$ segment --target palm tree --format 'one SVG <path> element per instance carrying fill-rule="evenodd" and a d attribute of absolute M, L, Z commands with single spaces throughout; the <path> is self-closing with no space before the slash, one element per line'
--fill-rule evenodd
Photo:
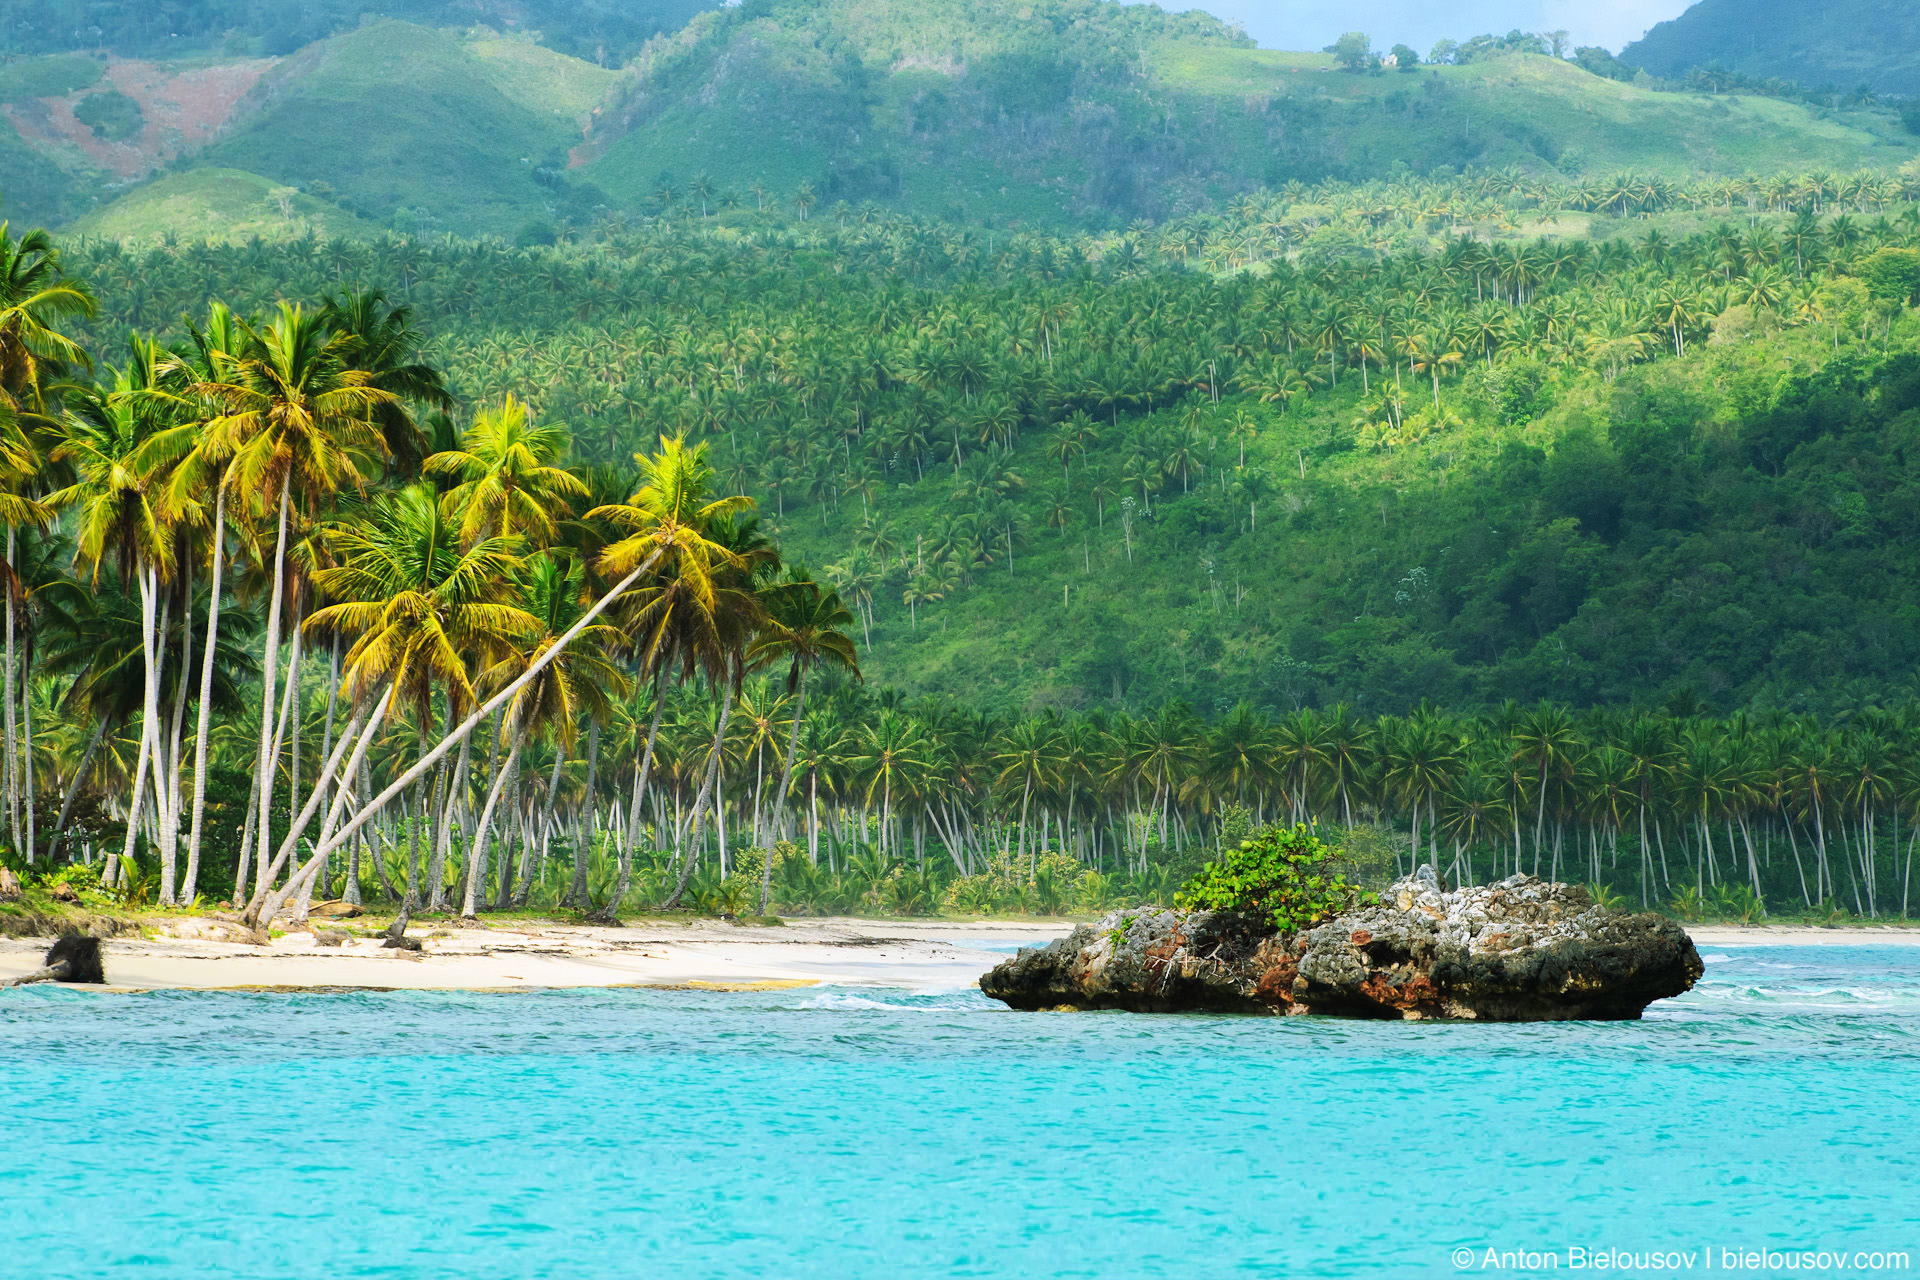
<path fill-rule="evenodd" d="M 689 819 L 690 832 L 675 887 L 661 905 L 663 910 L 675 908 L 685 893 L 702 850 L 708 801 L 721 786 L 723 755 L 731 713 L 739 695 L 745 671 L 745 656 L 766 621 L 758 593 L 778 568 L 778 555 L 760 534 L 753 519 L 721 519 L 712 523 L 713 544 L 726 552 L 726 559 L 717 564 L 710 576 L 712 607 L 703 614 L 707 626 L 693 635 L 693 645 L 686 650 L 689 662 L 703 670 L 720 699 L 715 729 Z"/>
<path fill-rule="evenodd" d="M 77 341 L 60 331 L 59 322 L 67 317 L 91 317 L 96 309 L 93 297 L 85 288 L 65 278 L 60 253 L 45 229 L 30 229 L 14 240 L 5 222 L 0 222 L 0 404 L 15 412 L 43 415 L 49 382 L 89 363 L 87 353 Z"/>
<path fill-rule="evenodd" d="M 645 578 L 622 612 L 620 624 L 635 654 L 638 670 L 655 685 L 654 713 L 645 746 L 637 763 L 627 837 L 622 841 L 615 889 L 603 912 L 611 920 L 631 887 L 632 858 L 640 832 L 640 816 L 655 755 L 666 682 L 676 669 L 683 679 L 700 666 L 712 670 L 722 646 L 719 573 L 740 564 L 740 558 L 716 537 L 720 525 L 752 507 L 751 498 L 715 496 L 716 477 L 703 445 L 688 447 L 680 437 L 662 439 L 658 455 L 637 455 L 643 484 L 626 502 L 606 504 L 589 511 L 584 519 L 609 530 L 609 541 L 597 558 L 600 571 Z"/>
<path fill-rule="evenodd" d="M 797 698 L 774 802 L 782 806 L 787 801 L 806 703 L 808 675 L 816 665 L 838 666 L 860 680 L 856 649 L 846 630 L 854 618 L 837 593 L 814 582 L 804 569 L 794 569 L 785 581 L 771 585 L 761 595 L 767 623 L 745 656 L 749 666 L 787 662 L 787 691 Z M 770 855 L 764 865 L 758 915 L 767 915 L 772 862 Z"/>
<path fill-rule="evenodd" d="M 422 722 L 429 716 L 436 686 L 448 688 L 453 706 L 469 706 L 478 700 L 468 674 L 471 667 L 491 667 L 540 631 L 540 621 L 519 605 L 500 601 L 521 564 L 519 538 L 493 536 L 464 547 L 428 485 L 417 484 L 374 500 L 365 520 L 347 521 L 329 531 L 325 539 L 337 562 L 314 573 L 314 586 L 331 602 L 309 616 L 304 629 L 313 634 L 335 633 L 353 640 L 344 660 L 344 680 L 360 716 L 373 693 L 381 696 L 354 751 L 363 755 L 388 707 L 396 700 L 411 705 Z M 285 899 L 285 889 L 267 910 L 266 887 L 286 860 L 315 806 L 310 799 L 248 907 L 249 922 L 266 921 Z M 331 780 L 325 771 L 315 782 L 314 797 L 323 796 Z M 288 888 L 309 873 L 304 868 L 288 881 Z M 320 849 L 333 833 L 323 828 Z"/>
<path fill-rule="evenodd" d="M 371 413 L 400 476 L 412 478 L 428 443 L 416 420 L 413 405 L 444 413 L 452 408 L 452 398 L 438 369 L 419 358 L 426 339 L 414 326 L 409 306 L 390 307 L 382 290 L 364 289 L 326 298 L 321 319 L 341 342 L 341 358 L 345 366 L 368 373 L 370 386 L 394 398 L 371 407 Z"/>
<path fill-rule="evenodd" d="M 47 507 L 58 510 L 75 508 L 75 561 L 85 564 L 94 583 L 110 560 L 121 582 L 136 582 L 141 602 L 143 681 L 142 732 L 122 858 L 133 855 L 148 773 L 158 751 L 160 651 L 157 635 L 167 626 L 160 612 L 161 583 L 171 580 L 175 561 L 175 537 L 158 497 L 156 477 L 142 458 L 158 427 L 149 403 L 131 393 L 152 384 L 160 359 L 157 347 L 135 340 L 128 369 L 114 372 L 111 389 L 77 393 L 61 420 L 59 440 L 50 456 L 73 469 L 74 482 L 48 495 Z M 165 839 L 163 815 L 161 902 L 169 905 L 173 899 L 172 850 Z M 109 881 L 118 868 L 109 864 Z"/>
<path fill-rule="evenodd" d="M 458 478 L 459 482 L 441 500 L 449 513 L 458 513 L 462 538 L 472 541 L 484 536 L 518 534 L 536 546 L 550 545 L 558 535 L 558 521 L 572 514 L 567 499 L 585 496 L 588 488 L 572 473 L 556 463 L 567 454 L 569 439 L 563 427 L 536 425 L 526 404 L 510 394 L 499 406 L 480 412 L 462 438 L 460 449 L 431 455 L 423 466 L 427 474 Z"/>
<path fill-rule="evenodd" d="M 398 396 L 374 386 L 375 374 L 346 364 L 356 340 L 331 328 L 324 315 L 282 303 L 276 321 L 259 330 L 244 324 L 239 353 L 213 352 L 213 376 L 192 390 L 217 405 L 218 413 L 204 424 L 204 448 L 211 464 L 226 466 L 228 484 L 258 511 L 274 510 L 277 524 L 262 672 L 262 708 L 257 779 L 260 840 L 263 857 L 269 840 L 275 770 L 275 691 L 286 575 L 288 526 L 295 495 L 310 510 L 367 480 L 370 466 L 391 454 L 373 415 L 398 403 Z"/>

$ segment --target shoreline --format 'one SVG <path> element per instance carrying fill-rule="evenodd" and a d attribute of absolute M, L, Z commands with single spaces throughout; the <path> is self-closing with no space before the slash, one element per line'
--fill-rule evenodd
<path fill-rule="evenodd" d="M 1704 924 L 1684 926 L 1697 945 L 1722 946 L 1858 946 L 1877 945 L 1920 946 L 1920 926 L 1863 924 L 1831 927 L 1803 924 L 1758 925 Z"/>
<path fill-rule="evenodd" d="M 1065 920 L 964 922 L 830 918 L 797 920 L 778 926 L 739 925 L 716 920 L 638 921 L 629 926 L 595 926 L 526 919 L 464 924 L 419 919 L 407 935 L 423 944 L 420 952 L 385 949 L 378 921 L 317 922 L 322 931 L 352 932 L 342 945 L 322 946 L 316 933 L 303 927 L 260 945 L 217 917 L 185 917 L 148 923 L 147 936 L 104 939 L 107 991 L 188 990 L 445 990 L 496 991 L 635 987 L 739 989 L 825 985 L 964 990 L 1019 945 L 1039 945 L 1070 932 L 1075 922 Z M 0 981 L 39 968 L 47 939 L 0 938 Z"/>
<path fill-rule="evenodd" d="M 108 986 L 95 991 L 212 990 L 334 991 L 447 990 L 482 992 L 612 988 L 768 989 L 815 986 L 850 986 L 938 991 L 965 990 L 1019 946 L 1042 945 L 1071 931 L 1077 920 L 948 921 L 833 918 L 795 920 L 776 927 L 711 920 L 643 921 L 616 928 L 522 918 L 469 924 L 419 920 L 408 936 L 422 942 L 421 952 L 384 949 L 379 935 L 384 919 L 320 923 L 319 929 L 350 933 L 343 944 L 324 947 L 311 929 L 292 930 L 262 946 L 217 917 L 180 917 L 147 922 L 144 935 L 105 939 Z M 1687 930 L 1697 945 L 1709 947 L 1798 946 L 1920 946 L 1920 926 L 1700 925 Z M 0 981 L 38 968 L 47 939 L 0 938 Z"/>

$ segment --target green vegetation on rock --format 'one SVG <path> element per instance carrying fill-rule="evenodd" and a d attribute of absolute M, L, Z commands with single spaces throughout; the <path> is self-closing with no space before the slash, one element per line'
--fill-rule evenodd
<path fill-rule="evenodd" d="M 1309 928 L 1354 907 L 1375 901 L 1375 896 L 1350 882 L 1338 856 L 1306 825 L 1270 827 L 1226 850 L 1179 890 L 1174 904 L 1182 909 L 1229 911 L 1257 916 L 1283 933 Z"/>

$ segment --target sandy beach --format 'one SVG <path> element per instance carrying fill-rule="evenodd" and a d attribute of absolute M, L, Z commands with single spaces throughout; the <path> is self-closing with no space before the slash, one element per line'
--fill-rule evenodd
<path fill-rule="evenodd" d="M 1688 932 L 1697 945 L 1720 946 L 1920 946 L 1920 927 L 1863 925 L 1834 928 L 1798 925 L 1688 925 Z"/>
<path fill-rule="evenodd" d="M 642 986 L 863 985 L 952 990 L 970 986 L 1015 946 L 1042 944 L 1071 930 L 1072 921 L 963 922 L 820 919 L 767 927 L 742 926 L 720 921 L 640 922 L 621 928 L 516 920 L 462 926 L 422 920 L 408 932 L 423 945 L 419 953 L 384 949 L 379 937 L 352 936 L 340 946 L 320 946 L 313 933 L 300 929 L 258 946 L 215 918 L 157 920 L 149 938 L 109 938 L 104 945 L 107 976 L 114 989 L 448 989 L 493 990 Z M 32 970 L 40 965 L 46 940 L 0 938 L 0 981 Z M 360 930 L 349 920 L 346 930 L 372 933 L 381 920 Z"/>
<path fill-rule="evenodd" d="M 408 932 L 423 945 L 419 953 L 384 949 L 376 932 L 386 921 L 344 922 L 347 942 L 323 947 L 311 931 L 293 930 L 262 947 L 216 918 L 155 920 L 147 938 L 112 938 L 105 943 L 107 974 L 113 989 L 441 989 L 496 990 L 611 987 L 862 985 L 929 990 L 967 988 L 1017 946 L 1043 944 L 1071 930 L 1068 920 L 974 922 L 846 919 L 799 920 L 777 927 L 746 926 L 713 920 L 647 921 L 624 927 L 594 927 L 519 919 L 462 926 L 423 920 Z M 1895 927 L 1711 926 L 1688 930 L 1702 946 L 1920 946 L 1920 929 Z M 0 981 L 39 967 L 45 939 L 0 938 Z"/>

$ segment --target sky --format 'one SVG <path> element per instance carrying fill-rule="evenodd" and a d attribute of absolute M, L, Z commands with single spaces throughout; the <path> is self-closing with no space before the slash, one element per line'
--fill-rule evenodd
<path fill-rule="evenodd" d="M 1370 34 L 1377 49 L 1404 42 L 1424 54 L 1441 38 L 1465 39 L 1481 33 L 1503 33 L 1516 28 L 1529 31 L 1567 30 L 1576 45 L 1599 45 L 1617 52 L 1656 23 L 1674 17 L 1689 7 L 1691 0 L 1159 0 L 1161 7 L 1175 10 L 1199 8 L 1240 24 L 1264 47 L 1294 50 L 1317 50 L 1331 44 L 1344 32 L 1358 30 Z"/>

